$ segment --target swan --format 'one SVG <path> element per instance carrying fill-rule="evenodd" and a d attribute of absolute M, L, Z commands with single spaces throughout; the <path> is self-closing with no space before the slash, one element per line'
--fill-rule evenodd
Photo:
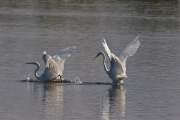
<path fill-rule="evenodd" d="M 112 80 L 112 82 L 116 84 L 118 83 L 122 83 L 122 84 L 124 83 L 124 79 L 127 78 L 126 69 L 126 63 L 127 59 L 129 56 L 133 56 L 136 52 L 140 46 L 139 36 L 136 36 L 136 38 L 128 44 L 125 48 L 121 53 L 119 57 L 112 52 L 111 51 L 107 44 L 106 39 L 103 40 L 102 45 L 105 51 L 106 52 L 101 51 L 94 57 L 96 58 L 100 56 L 104 57 L 103 58 L 104 69 L 105 71 Z M 109 60 L 110 64 L 109 68 L 106 64 L 106 60 Z M 106 56 L 107 54 L 107 58 Z"/>
<path fill-rule="evenodd" d="M 37 62 L 28 62 L 25 64 L 31 64 L 36 66 L 36 68 L 34 72 L 34 76 L 35 76 L 37 80 L 46 81 L 63 81 L 64 79 L 63 75 L 64 69 L 64 65 L 67 58 L 71 56 L 71 54 L 69 53 L 64 53 L 60 55 L 57 54 L 52 56 L 46 53 L 48 52 L 44 51 L 43 54 L 42 58 L 45 65 L 45 68 L 42 74 L 40 75 L 39 76 L 38 72 L 40 68 L 40 63 L 36 61 Z M 65 52 L 66 51 L 75 49 L 74 45 L 73 47 L 70 47 L 62 50 L 61 52 Z"/>

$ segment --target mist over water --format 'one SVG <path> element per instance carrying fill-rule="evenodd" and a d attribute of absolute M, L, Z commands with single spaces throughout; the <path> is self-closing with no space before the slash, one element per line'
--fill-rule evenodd
<path fill-rule="evenodd" d="M 2 0 L 0 3 L 0 61 L 0 82 L 0 119 L 5 120 L 99 120 L 171 120 L 179 120 L 180 116 L 180 65 L 180 49 L 179 20 L 180 22 L 179 3 L 177 0 L 153 0 L 149 1 L 141 0 L 82 0 L 78 1 L 74 0 L 18 0 L 14 1 L 10 0 Z M 50 54 L 59 54 L 62 49 L 72 46 L 77 46 L 76 52 L 71 54 L 71 57 L 66 60 L 64 78 L 70 80 L 78 82 L 112 82 L 104 71 L 102 58 L 94 59 L 98 51 L 102 49 L 101 44 L 102 38 L 106 38 L 112 51 L 117 54 L 132 40 L 137 36 L 139 34 L 141 41 L 141 45 L 136 54 L 127 60 L 127 78 L 123 87 L 114 87 L 110 85 L 78 85 L 30 83 L 22 83 L 17 81 L 33 76 L 34 67 L 25 65 L 25 62 L 38 61 L 42 64 L 41 68 L 43 71 L 42 54 L 45 49 Z"/>

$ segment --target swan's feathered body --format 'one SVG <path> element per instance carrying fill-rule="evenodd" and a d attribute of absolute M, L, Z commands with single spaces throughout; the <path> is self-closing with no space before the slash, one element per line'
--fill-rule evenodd
<path fill-rule="evenodd" d="M 65 79 L 63 77 L 64 68 L 65 58 L 63 61 L 63 58 L 62 60 L 60 56 L 56 55 L 52 57 L 52 56 L 45 54 L 44 53 L 43 58 L 45 65 L 45 71 L 47 78 L 54 78 L 55 76 L 59 76 L 56 78 L 61 80 Z"/>
<path fill-rule="evenodd" d="M 37 80 L 46 81 L 50 81 L 57 80 L 59 76 L 58 74 L 49 74 L 53 72 L 52 69 L 46 68 L 44 69 L 43 73 L 39 75 L 38 72 L 40 68 L 40 66 L 39 62 L 29 62 L 25 64 L 32 64 L 36 66 L 36 68 L 34 72 L 34 76 L 35 76 Z"/>
<path fill-rule="evenodd" d="M 126 61 L 129 56 L 133 56 L 136 52 L 140 45 L 139 37 L 137 36 L 134 40 L 130 42 L 127 46 L 121 53 L 119 57 L 117 56 L 113 53 L 111 51 L 109 48 L 105 39 L 104 40 L 102 43 L 102 45 L 105 51 L 105 53 L 103 52 L 98 53 L 96 57 L 99 57 L 97 56 L 102 55 L 104 59 L 104 67 L 106 72 L 109 76 L 115 83 L 120 81 L 126 78 L 127 77 L 126 70 Z M 109 59 L 110 64 L 109 69 L 107 66 L 105 62 L 106 60 L 106 54 L 107 56 L 108 61 Z"/>

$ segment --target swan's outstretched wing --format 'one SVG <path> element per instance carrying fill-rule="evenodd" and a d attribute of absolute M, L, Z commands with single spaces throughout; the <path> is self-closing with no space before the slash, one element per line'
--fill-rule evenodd
<path fill-rule="evenodd" d="M 62 56 L 66 54 L 70 54 L 74 53 L 77 49 L 77 47 L 75 46 L 71 46 L 63 49 L 61 49 L 56 53 L 61 56 Z"/>
<path fill-rule="evenodd" d="M 54 61 L 56 61 L 58 63 L 62 63 L 66 61 L 66 59 L 70 57 L 72 55 L 70 54 L 65 54 L 61 55 L 55 55 L 52 57 Z"/>
<path fill-rule="evenodd" d="M 75 52 L 77 49 L 77 47 L 76 46 L 72 46 L 70 47 L 69 47 L 62 49 L 58 52 L 57 53 L 57 54 L 53 56 L 53 59 L 57 62 L 61 62 L 59 63 L 64 62 L 68 59 L 67 58 L 71 57 L 71 54 Z"/>
<path fill-rule="evenodd" d="M 109 48 L 107 44 L 106 39 L 105 38 L 102 43 L 103 47 L 105 50 L 105 51 L 107 54 L 110 60 L 112 58 L 112 54 L 110 49 Z"/>
<path fill-rule="evenodd" d="M 126 62 L 126 61 L 129 56 L 133 56 L 136 52 L 140 46 L 139 36 L 137 36 L 134 40 L 130 42 L 122 52 L 120 55 L 120 59 L 125 62 Z"/>

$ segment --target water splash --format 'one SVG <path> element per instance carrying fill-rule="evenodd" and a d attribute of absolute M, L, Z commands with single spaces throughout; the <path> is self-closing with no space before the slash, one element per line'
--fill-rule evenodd
<path fill-rule="evenodd" d="M 28 74 L 26 78 L 26 81 L 28 81 L 32 80 L 29 74 Z"/>
<path fill-rule="evenodd" d="M 83 83 L 80 78 L 81 77 L 77 76 L 73 79 L 75 80 L 72 80 L 73 83 L 78 84 L 82 84 Z"/>
<path fill-rule="evenodd" d="M 26 81 L 30 81 L 31 78 L 30 77 L 26 77 Z"/>

